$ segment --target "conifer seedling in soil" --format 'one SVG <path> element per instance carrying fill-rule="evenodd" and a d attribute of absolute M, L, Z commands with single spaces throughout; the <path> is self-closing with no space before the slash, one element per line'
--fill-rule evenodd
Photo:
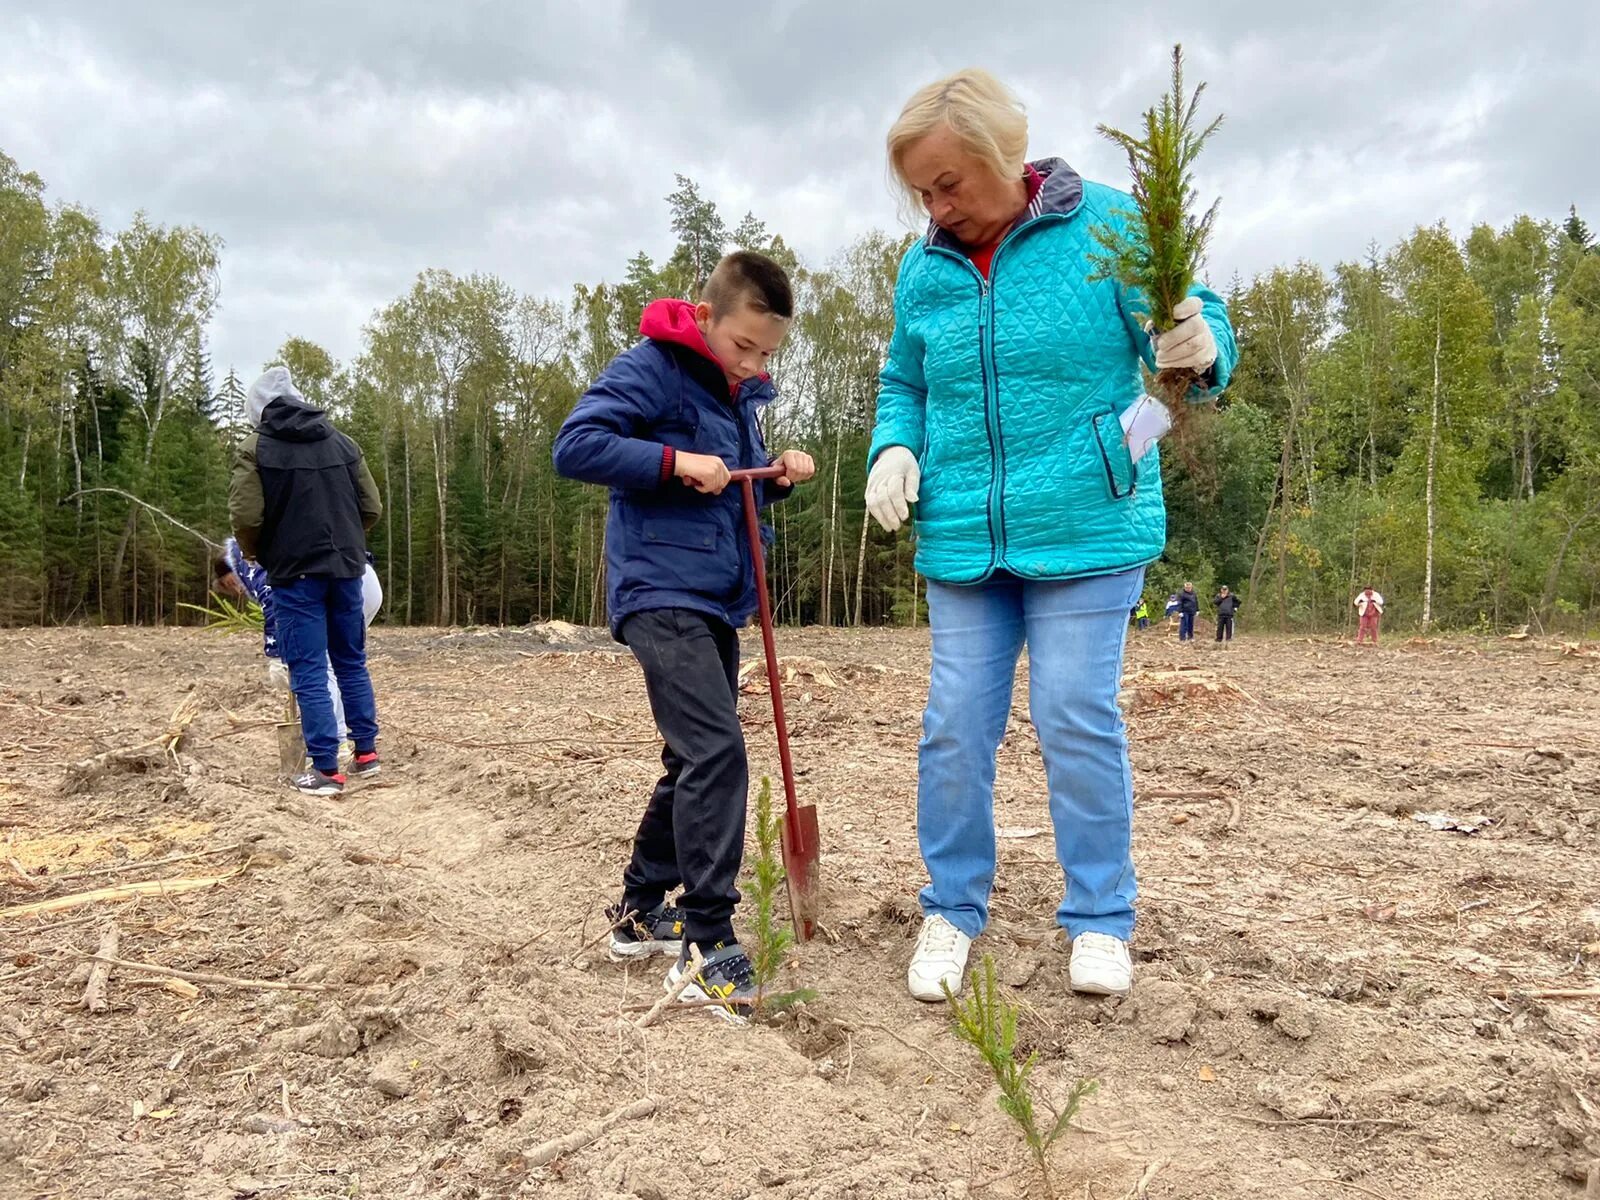
<path fill-rule="evenodd" d="M 756 833 L 757 853 L 747 889 L 754 911 L 750 957 L 757 984 L 756 1014 L 772 1014 L 814 998 L 816 993 L 809 988 L 769 995 L 795 942 L 790 922 L 779 917 L 777 900 L 785 892 L 786 876 L 782 863 L 780 824 L 774 812 L 770 777 L 763 777 L 756 801 Z"/>
<path fill-rule="evenodd" d="M 1049 1164 L 1049 1151 L 1077 1115 L 1084 1100 L 1097 1090 L 1097 1081 L 1079 1078 L 1072 1086 L 1061 1109 L 1055 1111 L 1047 1103 L 1035 1100 L 1031 1078 L 1038 1058 L 1036 1052 L 1019 1062 L 1016 1047 L 1018 1010 L 997 988 L 992 957 L 985 954 L 978 969 L 970 973 L 966 998 L 955 997 L 947 984 L 943 984 L 957 1036 L 975 1048 L 994 1077 L 1000 1091 L 997 1106 L 1017 1124 L 1040 1175 L 1047 1195 L 1056 1196 Z M 1041 1125 L 1040 1107 L 1046 1110 L 1048 1119 Z"/>

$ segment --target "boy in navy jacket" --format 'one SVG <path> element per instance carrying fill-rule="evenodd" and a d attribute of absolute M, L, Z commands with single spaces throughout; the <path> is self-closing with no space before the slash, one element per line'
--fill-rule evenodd
<path fill-rule="evenodd" d="M 758 606 L 738 487 L 729 487 L 729 470 L 783 464 L 785 476 L 756 487 L 763 505 L 781 498 L 816 471 L 810 456 L 792 449 L 770 460 L 756 417 L 774 395 L 764 365 L 781 344 L 793 318 L 793 293 L 782 267 L 763 255 L 742 250 L 723 259 L 707 281 L 700 304 L 666 298 L 647 305 L 640 320 L 644 340 L 613 360 L 576 406 L 557 436 L 553 458 L 559 474 L 612 489 L 606 535 L 609 605 L 612 634 L 632 650 L 644 672 L 651 710 L 665 742 L 662 776 L 645 810 L 625 875 L 609 949 L 615 959 L 675 954 L 669 985 L 685 970 L 691 943 L 700 947 L 707 964 L 682 994 L 688 999 L 752 1000 L 755 991 L 751 967 L 732 926 L 744 840 L 748 766 L 737 710 L 738 632 Z M 677 907 L 665 904 L 667 892 L 683 887 Z"/>

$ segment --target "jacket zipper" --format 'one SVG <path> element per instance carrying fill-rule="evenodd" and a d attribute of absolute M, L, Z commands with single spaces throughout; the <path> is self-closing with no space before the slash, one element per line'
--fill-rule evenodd
<path fill-rule="evenodd" d="M 949 257 L 963 264 L 979 283 L 978 337 L 980 370 L 984 393 L 985 429 L 991 461 L 995 467 L 994 479 L 991 483 L 989 501 L 986 507 L 986 517 L 991 549 L 989 562 L 983 574 L 985 578 L 993 573 L 1001 557 L 999 533 L 996 527 L 996 499 L 999 494 L 1002 462 L 993 409 L 997 404 L 997 388 L 993 389 L 995 396 L 992 405 L 991 396 L 989 358 L 985 351 L 985 332 L 989 325 L 991 302 L 989 282 L 967 256 L 939 246 L 930 246 L 929 250 Z"/>
<path fill-rule="evenodd" d="M 1003 562 L 1005 537 L 1003 499 L 1004 449 L 1000 426 L 998 373 L 993 354 L 992 287 L 986 278 L 980 281 L 979 343 L 980 369 L 985 389 L 985 415 L 992 460 L 995 465 L 988 503 L 988 523 L 991 539 L 991 558 L 986 574 L 992 573 Z M 991 258 L 991 278 L 993 273 L 993 263 Z"/>

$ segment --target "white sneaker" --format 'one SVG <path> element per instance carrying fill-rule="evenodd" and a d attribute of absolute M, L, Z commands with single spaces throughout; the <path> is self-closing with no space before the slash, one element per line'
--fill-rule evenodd
<path fill-rule="evenodd" d="M 941 1002 L 947 998 L 941 985 L 948 985 L 951 994 L 960 994 L 971 939 L 942 916 L 934 915 L 924 920 L 908 972 L 908 987 L 912 997 L 925 1002 Z"/>
<path fill-rule="evenodd" d="M 1075 992 L 1102 995 L 1126 995 L 1131 989 L 1131 962 L 1127 942 L 1104 933 L 1084 932 L 1073 940 L 1069 970 L 1070 985 Z"/>

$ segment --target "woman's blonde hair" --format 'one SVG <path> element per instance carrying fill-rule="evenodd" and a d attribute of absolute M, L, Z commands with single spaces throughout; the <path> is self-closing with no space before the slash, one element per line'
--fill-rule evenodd
<path fill-rule="evenodd" d="M 1028 123 L 1023 103 L 992 74 L 980 68 L 967 68 L 921 88 L 908 101 L 886 136 L 889 166 L 908 214 L 922 214 L 920 196 L 905 180 L 900 167 L 905 151 L 940 125 L 948 125 L 971 152 L 988 163 L 1000 178 L 1011 179 L 1022 177 L 1028 141 Z"/>

